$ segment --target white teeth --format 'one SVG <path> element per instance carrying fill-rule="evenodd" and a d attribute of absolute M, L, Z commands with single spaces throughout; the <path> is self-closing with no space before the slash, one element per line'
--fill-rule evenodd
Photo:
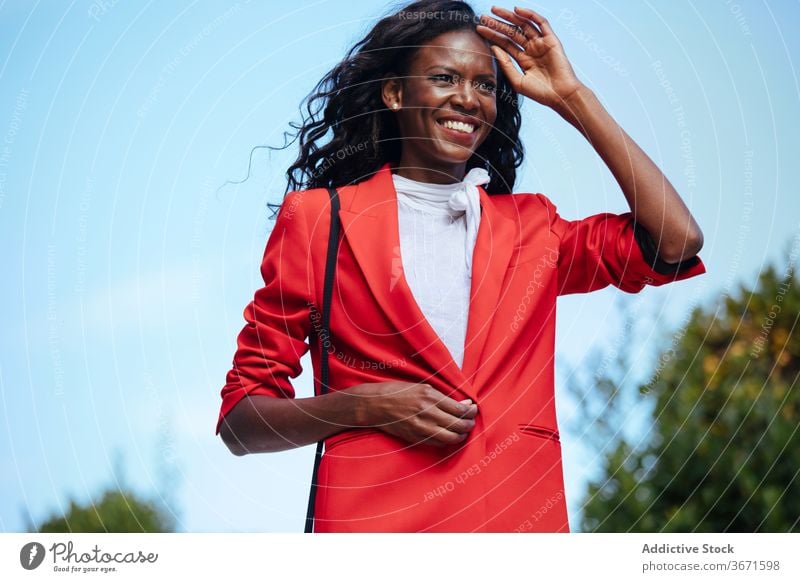
<path fill-rule="evenodd" d="M 466 133 L 471 133 L 475 130 L 475 126 L 471 124 L 458 121 L 446 120 L 440 123 L 447 128 Z"/>

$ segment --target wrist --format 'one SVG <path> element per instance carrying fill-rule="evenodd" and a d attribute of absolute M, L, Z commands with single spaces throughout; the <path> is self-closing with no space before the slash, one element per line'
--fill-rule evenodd
<path fill-rule="evenodd" d="M 559 100 L 552 108 L 565 119 L 574 125 L 579 125 L 582 117 L 589 111 L 591 106 L 596 103 L 597 99 L 593 91 L 583 84 L 580 84 L 574 91 L 567 96 Z"/>
<path fill-rule="evenodd" d="M 364 427 L 369 426 L 369 403 L 370 405 L 369 396 L 362 388 L 364 384 L 358 384 L 342 390 L 339 392 L 346 396 L 347 407 L 351 412 L 349 422 L 355 427 Z"/>

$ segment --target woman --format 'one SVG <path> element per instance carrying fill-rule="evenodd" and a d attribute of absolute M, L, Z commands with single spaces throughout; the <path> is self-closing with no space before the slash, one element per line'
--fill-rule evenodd
<path fill-rule="evenodd" d="M 314 100 L 324 101 L 324 114 L 300 127 L 301 155 L 288 172 L 290 187 L 265 250 L 261 270 L 265 283 L 248 306 L 233 365 L 227 376 L 217 430 L 233 454 L 277 451 L 325 440 L 316 500 L 315 531 L 546 531 L 569 532 L 554 397 L 554 312 L 557 295 L 588 292 L 612 284 L 629 293 L 704 273 L 701 231 L 669 181 L 609 115 L 590 90 L 577 79 L 550 24 L 533 10 L 492 8 L 495 17 L 477 16 L 464 2 L 419 1 L 381 20 L 319 84 Z M 612 172 L 633 210 L 620 215 L 605 213 L 574 221 L 562 219 L 544 194 L 512 193 L 516 168 L 522 161 L 520 97 L 551 108 L 585 135 Z M 328 338 L 318 336 L 330 207 L 326 186 L 338 187 L 342 229 Z M 300 374 L 300 358 L 310 347 L 315 373 L 324 348 L 330 357 L 330 393 L 296 400 L 289 378 Z M 323 146 L 316 142 L 331 128 L 334 138 Z"/>

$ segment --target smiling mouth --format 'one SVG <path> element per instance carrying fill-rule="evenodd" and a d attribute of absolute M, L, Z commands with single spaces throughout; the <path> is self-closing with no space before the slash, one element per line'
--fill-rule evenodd
<path fill-rule="evenodd" d="M 449 129 L 462 133 L 466 134 L 470 134 L 474 133 L 477 129 L 477 125 L 469 123 L 457 121 L 449 120 L 437 120 L 437 124 Z"/>

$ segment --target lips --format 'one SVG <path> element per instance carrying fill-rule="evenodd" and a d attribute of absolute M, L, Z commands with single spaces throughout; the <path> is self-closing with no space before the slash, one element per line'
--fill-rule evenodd
<path fill-rule="evenodd" d="M 448 129 L 462 133 L 467 134 L 471 134 L 475 132 L 477 128 L 477 125 L 473 123 L 461 121 L 457 121 L 449 119 L 442 120 L 437 120 L 438 124 Z"/>
<path fill-rule="evenodd" d="M 480 123 L 473 118 L 449 115 L 435 120 L 437 125 L 445 135 L 448 141 L 461 144 L 462 146 L 472 148 L 477 139 L 479 134 Z"/>

